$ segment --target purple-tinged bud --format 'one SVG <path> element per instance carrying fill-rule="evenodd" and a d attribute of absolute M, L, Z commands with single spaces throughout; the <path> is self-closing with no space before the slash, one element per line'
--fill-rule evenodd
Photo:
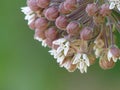
<path fill-rule="evenodd" d="M 80 38 L 84 40 L 90 40 L 92 37 L 93 33 L 92 28 L 88 27 L 87 27 L 83 28 L 83 29 L 80 33 Z"/>
<path fill-rule="evenodd" d="M 64 8 L 69 11 L 72 11 L 76 9 L 77 5 L 77 0 L 66 0 L 64 3 Z"/>
<path fill-rule="evenodd" d="M 71 57 L 66 57 L 60 65 L 60 67 L 64 67 L 70 72 L 72 72 L 76 70 L 77 64 L 72 64 L 71 58 L 72 59 Z"/>
<path fill-rule="evenodd" d="M 54 27 L 53 27 L 49 28 L 49 29 L 45 31 L 45 36 L 50 39 L 53 40 L 55 40 L 57 38 L 58 34 L 57 29 Z"/>
<path fill-rule="evenodd" d="M 106 58 L 101 58 L 99 61 L 99 66 L 103 69 L 105 70 L 113 68 L 115 64 L 113 61 L 113 60 L 108 61 Z"/>
<path fill-rule="evenodd" d="M 50 47 L 51 49 L 52 45 L 52 42 L 54 41 L 49 38 L 48 37 L 45 41 L 49 48 Z"/>
<path fill-rule="evenodd" d="M 66 30 L 67 24 L 68 26 L 68 20 L 66 16 L 62 15 L 60 16 L 56 19 L 55 23 L 57 27 L 58 28 L 62 30 Z"/>
<path fill-rule="evenodd" d="M 35 23 L 35 27 L 41 29 L 42 30 L 46 30 L 48 27 L 49 23 L 47 19 L 43 17 L 39 17 L 41 18 L 36 19 Z"/>
<path fill-rule="evenodd" d="M 115 57 L 118 58 L 120 57 L 120 49 L 114 46 L 113 45 L 110 49 L 111 54 Z"/>
<path fill-rule="evenodd" d="M 70 11 L 66 9 L 65 10 L 64 3 L 64 2 L 60 4 L 59 7 L 59 12 L 63 14 L 68 14 L 72 11 Z"/>
<path fill-rule="evenodd" d="M 34 38 L 38 38 L 45 39 L 46 37 L 45 36 L 45 32 L 42 30 L 36 29 L 35 32 Z"/>
<path fill-rule="evenodd" d="M 45 12 L 45 16 L 48 20 L 52 21 L 55 21 L 56 19 L 59 15 L 58 7 L 54 6 L 49 7 L 48 10 L 47 8 Z"/>
<path fill-rule="evenodd" d="M 29 24 L 29 28 L 33 30 L 35 30 L 35 21 L 33 21 Z"/>
<path fill-rule="evenodd" d="M 34 11 L 38 11 L 40 9 L 37 5 L 37 4 L 36 0 L 27 0 L 27 4 L 30 8 L 30 9 Z"/>
<path fill-rule="evenodd" d="M 37 5 L 42 8 L 45 8 L 49 6 L 50 2 L 50 0 L 37 0 Z"/>
<path fill-rule="evenodd" d="M 107 16 L 111 14 L 111 10 L 109 9 L 109 5 L 108 4 L 104 4 L 101 6 L 100 13 L 102 16 Z"/>
<path fill-rule="evenodd" d="M 86 11 L 89 16 L 94 16 L 98 13 L 97 12 L 99 9 L 97 5 L 98 4 L 93 3 L 91 4 L 87 4 Z"/>
<path fill-rule="evenodd" d="M 60 45 L 56 45 L 52 43 L 52 49 L 53 49 L 57 50 L 59 46 Z"/>
<path fill-rule="evenodd" d="M 79 22 L 75 21 L 72 21 L 67 25 L 66 30 L 67 28 L 67 33 L 72 36 L 79 34 L 80 28 Z"/>

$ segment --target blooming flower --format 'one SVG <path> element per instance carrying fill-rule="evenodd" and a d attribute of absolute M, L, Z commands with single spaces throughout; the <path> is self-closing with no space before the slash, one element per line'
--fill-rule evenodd
<path fill-rule="evenodd" d="M 83 54 L 77 53 L 73 58 L 72 62 L 73 60 L 73 64 L 77 64 L 77 68 L 81 71 L 81 73 L 87 72 L 87 67 L 91 66 L 90 65 L 89 59 L 86 54 Z"/>
<path fill-rule="evenodd" d="M 109 8 L 112 9 L 116 8 L 115 7 L 115 5 L 120 12 L 120 0 L 109 0 L 110 4 Z"/>
<path fill-rule="evenodd" d="M 56 51 L 55 49 L 48 51 L 52 54 L 50 55 L 53 55 L 56 60 L 57 58 L 57 62 L 61 64 L 65 58 L 65 57 L 67 54 L 69 50 L 69 46 L 70 44 L 66 39 L 62 38 L 57 40 L 56 40 L 52 43 L 55 45 L 59 45 L 59 46 Z"/>
<path fill-rule="evenodd" d="M 28 20 L 28 25 L 34 21 L 36 16 L 35 15 L 33 11 L 28 7 L 23 7 L 21 8 L 22 10 L 21 11 L 26 15 L 25 18 L 25 20 Z"/>

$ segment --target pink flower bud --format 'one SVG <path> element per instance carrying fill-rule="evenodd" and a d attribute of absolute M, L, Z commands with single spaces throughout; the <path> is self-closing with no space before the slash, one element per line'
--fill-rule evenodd
<path fill-rule="evenodd" d="M 33 21 L 29 24 L 29 28 L 33 30 L 35 30 L 35 21 Z"/>
<path fill-rule="evenodd" d="M 114 46 L 113 45 L 110 49 L 110 52 L 114 58 L 119 58 L 120 56 L 120 49 Z"/>
<path fill-rule="evenodd" d="M 45 36 L 50 39 L 53 40 L 55 40 L 57 37 L 58 33 L 56 28 L 54 27 L 53 27 L 49 28 L 49 29 L 45 31 Z"/>
<path fill-rule="evenodd" d="M 92 28 L 88 27 L 86 27 L 84 28 L 83 29 L 80 33 L 80 38 L 84 40 L 88 40 L 92 38 L 92 33 L 93 35 Z"/>
<path fill-rule="evenodd" d="M 52 46 L 52 42 L 54 41 L 49 38 L 47 38 L 46 41 L 45 41 L 49 48 L 50 47 L 51 49 Z"/>
<path fill-rule="evenodd" d="M 50 2 L 50 0 L 35 0 L 37 1 L 37 5 L 42 8 L 45 8 L 49 6 Z"/>
<path fill-rule="evenodd" d="M 34 38 L 38 38 L 45 39 L 46 37 L 45 36 L 45 32 L 41 30 L 37 29 L 36 28 Z"/>
<path fill-rule="evenodd" d="M 69 11 L 74 11 L 72 10 L 76 9 L 77 4 L 77 0 L 66 0 L 64 3 L 64 5 L 65 9 Z"/>
<path fill-rule="evenodd" d="M 101 6 L 100 13 L 102 16 L 107 16 L 111 14 L 111 10 L 109 9 L 109 5 L 108 4 L 104 4 Z"/>
<path fill-rule="evenodd" d="M 71 57 L 66 57 L 60 65 L 61 67 L 65 67 L 69 72 L 72 72 L 76 70 L 77 65 L 76 64 L 72 64 L 71 58 L 72 59 Z"/>
<path fill-rule="evenodd" d="M 95 16 L 98 10 L 99 10 L 97 5 L 94 3 L 90 4 L 87 4 L 86 11 L 87 12 L 89 16 Z"/>
<path fill-rule="evenodd" d="M 99 64 L 102 69 L 104 69 L 104 70 L 113 68 L 115 64 L 113 61 L 113 60 L 108 61 L 107 59 L 102 58 L 99 60 Z"/>
<path fill-rule="evenodd" d="M 66 30 L 67 28 L 67 33 L 71 35 L 75 35 L 79 34 L 80 28 L 80 26 L 78 22 L 76 21 L 72 21 L 67 25 Z"/>
<path fill-rule="evenodd" d="M 35 23 L 35 27 L 40 29 L 43 30 L 47 29 L 47 28 L 49 24 L 48 20 L 43 17 L 36 19 Z"/>
<path fill-rule="evenodd" d="M 27 4 L 30 8 L 30 9 L 34 11 L 38 11 L 40 9 L 37 5 L 37 4 L 36 0 L 27 0 Z"/>
<path fill-rule="evenodd" d="M 58 7 L 54 6 L 52 6 L 48 8 L 45 12 L 45 17 L 49 20 L 51 21 L 55 21 L 56 19 L 59 15 Z"/>
<path fill-rule="evenodd" d="M 67 24 L 68 26 L 68 21 L 67 17 L 66 17 L 62 15 L 57 18 L 55 23 L 58 28 L 62 30 L 66 30 Z"/>
<path fill-rule="evenodd" d="M 70 11 L 66 9 L 65 10 L 64 3 L 64 2 L 60 4 L 59 7 L 59 12 L 63 14 L 68 14 L 72 11 Z"/>

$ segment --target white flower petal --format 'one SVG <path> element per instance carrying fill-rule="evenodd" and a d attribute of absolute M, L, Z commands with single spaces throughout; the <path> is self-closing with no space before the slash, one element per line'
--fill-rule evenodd
<path fill-rule="evenodd" d="M 53 41 L 53 44 L 58 45 L 59 45 L 65 42 L 67 40 L 63 38 Z"/>
<path fill-rule="evenodd" d="M 86 74 L 87 72 L 87 66 L 84 66 L 84 70 Z"/>
<path fill-rule="evenodd" d="M 62 63 L 65 58 L 65 56 L 60 56 L 62 57 L 57 58 L 57 62 L 61 64 L 62 64 Z"/>
<path fill-rule="evenodd" d="M 114 9 L 115 7 L 115 3 L 113 2 L 111 2 L 109 8 L 110 9 Z"/>
<path fill-rule="evenodd" d="M 120 4 L 118 4 L 117 7 L 120 12 Z"/>
<path fill-rule="evenodd" d="M 80 69 L 83 69 L 84 67 L 84 62 L 80 62 Z"/>
<path fill-rule="evenodd" d="M 107 55 L 108 61 L 110 61 L 113 55 L 112 54 L 109 50 Z"/>
<path fill-rule="evenodd" d="M 83 54 L 83 59 L 84 59 L 87 66 L 91 66 L 90 65 L 89 59 L 86 54 Z"/>

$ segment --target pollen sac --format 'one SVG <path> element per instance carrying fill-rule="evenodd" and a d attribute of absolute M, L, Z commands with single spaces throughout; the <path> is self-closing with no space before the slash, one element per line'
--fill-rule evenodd
<path fill-rule="evenodd" d="M 47 8 L 45 12 L 45 16 L 48 20 L 52 21 L 55 21 L 56 19 L 59 15 L 58 7 L 54 6 L 49 7 L 48 10 Z"/>

